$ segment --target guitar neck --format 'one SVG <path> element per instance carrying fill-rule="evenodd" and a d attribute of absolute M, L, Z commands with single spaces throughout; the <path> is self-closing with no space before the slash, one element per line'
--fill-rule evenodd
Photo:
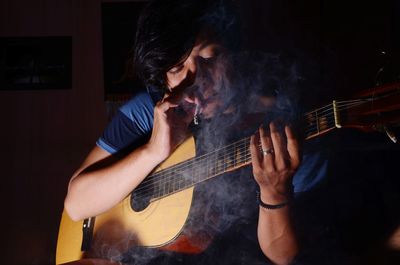
<path fill-rule="evenodd" d="M 141 187 L 151 187 L 151 199 L 159 199 L 174 193 L 188 188 L 219 175 L 238 169 L 251 163 L 250 144 L 250 138 L 246 137 L 239 140 L 214 151 L 182 162 L 163 170 L 157 172 L 148 176 L 137 189 L 138 191 L 145 190 Z M 147 188 L 145 193 L 149 193 L 149 188 Z M 141 196 L 139 193 L 135 196 Z"/>
<path fill-rule="evenodd" d="M 139 193 L 142 191 L 153 200 L 162 198 L 171 194 L 188 188 L 207 180 L 228 172 L 234 171 L 251 163 L 250 142 L 250 137 L 246 137 L 206 154 L 192 158 L 150 175 L 141 183 L 137 189 L 136 196 L 146 196 Z M 306 113 L 305 117 L 308 124 L 306 131 L 306 139 L 310 139 L 329 131 L 334 128 L 334 121 L 331 120 L 332 104 L 322 108 Z"/>
<path fill-rule="evenodd" d="M 153 200 L 162 198 L 176 192 L 186 189 L 204 181 L 231 171 L 236 170 L 251 163 L 250 144 L 250 137 L 246 137 L 209 153 L 184 161 L 173 166 L 150 175 L 140 184 L 136 191 L 139 195 L 146 196 Z M 361 108 L 375 111 L 380 115 L 383 110 L 377 110 L 377 104 L 383 100 L 387 103 L 389 98 L 395 102 L 389 106 L 394 106 L 399 109 L 398 99 L 400 94 L 399 84 L 394 84 L 378 91 L 382 93 L 371 93 L 359 99 L 339 101 L 334 100 L 332 103 L 304 114 L 305 124 L 304 132 L 306 140 L 311 139 L 324 134 L 336 128 L 347 127 L 356 127 L 352 119 L 354 116 L 354 111 Z M 364 110 L 361 116 L 366 115 Z M 376 116 L 372 117 L 376 122 Z M 349 121 L 353 122 L 351 125 Z"/>

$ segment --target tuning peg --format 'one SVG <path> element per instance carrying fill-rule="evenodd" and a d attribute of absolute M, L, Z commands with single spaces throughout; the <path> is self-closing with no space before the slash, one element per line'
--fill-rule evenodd
<path fill-rule="evenodd" d="M 395 134 L 388 126 L 384 125 L 383 128 L 386 133 L 386 134 L 390 139 L 392 141 L 395 143 L 397 143 L 397 138 Z"/>

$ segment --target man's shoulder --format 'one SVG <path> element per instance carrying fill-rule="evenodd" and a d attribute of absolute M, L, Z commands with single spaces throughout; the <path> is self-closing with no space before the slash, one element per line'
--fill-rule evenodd
<path fill-rule="evenodd" d="M 131 98 L 121 106 L 119 110 L 127 117 L 131 120 L 134 120 L 136 117 L 141 116 L 152 116 L 153 114 L 153 109 L 155 105 L 154 101 L 148 92 L 144 90 L 141 90 L 133 94 Z"/>

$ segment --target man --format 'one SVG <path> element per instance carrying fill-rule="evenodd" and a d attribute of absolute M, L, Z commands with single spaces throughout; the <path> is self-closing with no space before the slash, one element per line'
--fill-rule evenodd
<path fill-rule="evenodd" d="M 236 45 L 233 37 L 237 34 L 234 17 L 230 15 L 222 1 L 199 1 L 157 0 L 149 3 L 143 12 L 139 21 L 135 47 L 135 70 L 145 83 L 148 90 L 136 94 L 127 104 L 122 107 L 95 146 L 71 179 L 65 202 L 65 208 L 72 220 L 80 220 L 100 214 L 110 209 L 122 200 L 143 181 L 152 170 L 169 156 L 189 134 L 193 121 L 199 117 L 210 119 L 219 111 L 228 109 L 221 105 L 214 94 L 219 92 L 214 86 L 191 90 L 200 70 L 214 69 L 216 59 L 221 54 L 229 53 Z M 252 136 L 250 145 L 254 177 L 259 186 L 260 194 L 260 204 L 257 234 L 262 253 L 274 264 L 289 264 L 298 252 L 298 247 L 294 231 L 289 216 L 289 206 L 291 179 L 300 163 L 299 144 L 290 126 L 284 126 L 282 132 L 276 122 L 272 122 L 266 127 L 260 127 L 256 134 Z"/>

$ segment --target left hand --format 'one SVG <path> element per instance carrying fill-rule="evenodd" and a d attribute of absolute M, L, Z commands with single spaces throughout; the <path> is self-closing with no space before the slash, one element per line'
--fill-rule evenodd
<path fill-rule="evenodd" d="M 260 127 L 258 132 L 251 137 L 250 149 L 251 153 L 253 170 L 253 174 L 260 187 L 261 197 L 262 201 L 269 204 L 279 204 L 287 200 L 290 193 L 291 182 L 293 176 L 301 162 L 301 158 L 299 148 L 299 143 L 292 130 L 288 125 L 284 126 L 284 132 L 279 131 L 276 122 L 271 122 L 268 130 L 262 127 Z M 258 145 L 261 143 L 261 151 Z"/>

